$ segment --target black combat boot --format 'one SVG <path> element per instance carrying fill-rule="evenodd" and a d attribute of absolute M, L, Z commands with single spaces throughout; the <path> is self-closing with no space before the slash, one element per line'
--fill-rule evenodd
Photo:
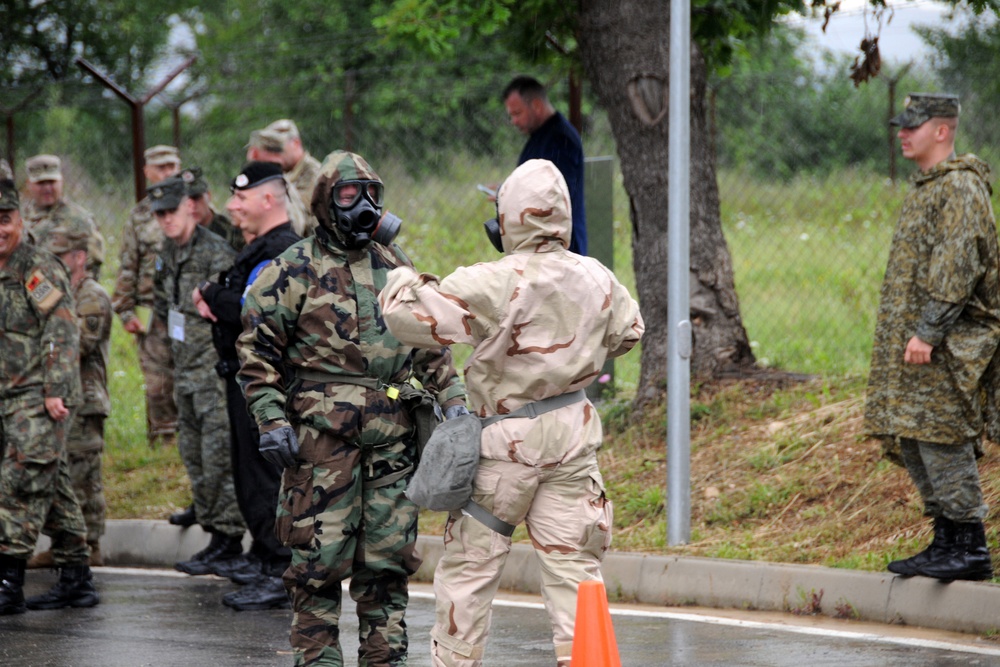
<path fill-rule="evenodd" d="M 890 562 L 887 567 L 888 571 L 903 576 L 913 576 L 918 574 L 918 568 L 944 556 L 950 546 L 954 530 L 954 522 L 944 516 L 934 517 L 934 534 L 933 539 L 929 546 L 919 553 L 909 558 Z"/>
<path fill-rule="evenodd" d="M 185 510 L 171 514 L 168 520 L 170 524 L 185 527 L 189 527 L 196 524 L 197 522 L 194 505 L 193 504 L 188 506 Z"/>
<path fill-rule="evenodd" d="M 244 611 L 265 610 L 275 608 L 284 608 L 289 606 L 289 599 L 282 578 L 260 573 L 256 581 L 248 584 L 241 589 L 227 594 L 223 598 L 223 604 L 237 611 Z"/>
<path fill-rule="evenodd" d="M 987 545 L 983 522 L 953 522 L 953 538 L 950 545 L 941 557 L 917 568 L 917 574 L 938 579 L 947 582 L 954 580 L 968 580 L 977 581 L 988 580 L 993 577 L 991 558 Z"/>
<path fill-rule="evenodd" d="M 176 563 L 175 569 L 195 576 L 211 574 L 214 568 L 219 562 L 234 559 L 242 554 L 242 539 L 238 537 L 230 537 L 218 532 L 213 532 L 211 540 L 207 547 L 193 556 L 190 560 Z"/>
<path fill-rule="evenodd" d="M 61 568 L 60 577 L 56 584 L 46 593 L 28 598 L 25 603 L 30 610 L 43 610 L 60 609 L 70 606 L 79 608 L 96 606 L 100 600 L 92 579 L 92 575 L 89 565 L 66 566 Z"/>
<path fill-rule="evenodd" d="M 3 555 L 0 559 L 0 615 L 7 615 L 24 613 L 27 609 L 23 594 L 23 587 L 25 578 L 26 560 Z"/>
<path fill-rule="evenodd" d="M 261 572 L 261 562 L 254 554 L 247 552 L 229 560 L 223 559 L 215 561 L 212 565 L 212 572 L 221 577 L 227 578 L 235 583 L 243 585 L 257 579 Z"/>

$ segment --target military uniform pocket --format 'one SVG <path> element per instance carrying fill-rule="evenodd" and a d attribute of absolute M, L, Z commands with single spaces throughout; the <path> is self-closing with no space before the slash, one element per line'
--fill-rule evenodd
<path fill-rule="evenodd" d="M 588 475 L 589 494 L 587 500 L 587 509 L 591 522 L 586 534 L 583 551 L 590 554 L 599 560 L 603 559 L 611 545 L 613 518 L 613 509 L 612 502 L 606 497 L 604 483 L 600 472 L 595 470 Z"/>
<path fill-rule="evenodd" d="M 312 464 L 303 464 L 296 468 L 289 468 L 284 471 L 276 516 L 275 531 L 278 540 L 285 546 L 293 549 L 306 550 L 311 549 L 315 531 L 315 512 L 313 508 L 313 474 L 314 468 Z"/>

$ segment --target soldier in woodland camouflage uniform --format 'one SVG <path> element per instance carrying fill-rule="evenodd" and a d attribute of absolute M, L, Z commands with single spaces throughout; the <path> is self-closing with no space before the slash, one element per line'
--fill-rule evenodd
<path fill-rule="evenodd" d="M 99 603 L 89 566 L 84 522 L 72 488 L 63 449 L 72 409 L 79 397 L 78 334 L 69 278 L 62 263 L 52 254 L 25 241 L 16 187 L 9 179 L 0 181 L 0 615 L 21 613 L 30 608 L 90 607 Z M 25 600 L 23 594 L 26 561 L 32 555 L 43 523 L 59 540 L 54 548 L 56 564 L 61 568 L 60 579 L 50 592 Z"/>
<path fill-rule="evenodd" d="M 320 163 L 303 146 L 297 125 L 291 119 L 280 119 L 268 125 L 265 129 L 280 134 L 284 139 L 283 149 L 281 153 L 281 165 L 283 170 L 287 175 L 288 182 L 292 184 L 304 202 L 311 201 L 312 194 L 320 174 Z"/>
<path fill-rule="evenodd" d="M 57 227 L 79 228 L 85 230 L 88 236 L 88 273 L 97 280 L 105 255 L 105 241 L 89 211 L 63 197 L 63 180 L 60 157 L 53 155 L 38 155 L 25 160 L 28 177 L 28 188 L 31 199 L 24 205 L 22 217 L 32 243 L 40 246 L 50 232 Z"/>
<path fill-rule="evenodd" d="M 178 448 L 188 473 L 194 497 L 194 512 L 198 522 L 212 537 L 209 545 L 190 559 L 175 564 L 176 569 L 194 575 L 210 574 L 215 563 L 238 557 L 242 551 L 241 539 L 246 530 L 236 502 L 230 454 L 230 434 L 223 380 L 214 372 L 218 357 L 213 346 L 211 323 L 201 317 L 192 298 L 193 292 L 202 281 L 212 279 L 232 264 L 236 253 L 224 240 L 198 224 L 195 218 L 195 204 L 186 193 L 186 182 L 178 175 L 155 185 L 149 191 L 150 207 L 166 237 L 160 250 L 154 287 L 156 316 L 167 323 L 174 363 L 175 398 L 178 410 Z"/>
<path fill-rule="evenodd" d="M 145 197 L 133 208 L 122 232 L 119 274 L 113 292 L 113 306 L 126 331 L 137 337 L 139 360 L 145 378 L 147 422 L 147 437 L 152 447 L 159 439 L 172 445 L 177 429 L 177 411 L 173 396 L 173 367 L 165 322 L 153 316 L 153 284 L 157 254 L 163 242 L 163 234 L 150 209 L 149 197 Z M 159 182 L 177 173 L 180 168 L 180 159 L 176 148 L 160 145 L 146 149 L 144 172 L 148 184 Z M 191 517 L 184 525 L 191 525 L 195 520 Z"/>
<path fill-rule="evenodd" d="M 212 195 L 200 167 L 184 168 L 180 173 L 181 178 L 186 182 L 188 195 L 195 203 L 197 223 L 227 241 L 234 250 L 238 252 L 243 249 L 246 243 L 238 227 L 224 214 L 219 212 L 211 205 Z"/>
<path fill-rule="evenodd" d="M 437 619 L 431 633 L 434 666 L 481 666 L 489 632 L 492 603 L 510 546 L 513 526 L 524 521 L 542 566 L 542 594 L 549 612 L 558 666 L 570 666 L 578 584 L 584 580 L 601 579 L 600 564 L 611 542 L 612 512 L 595 455 L 603 437 L 598 413 L 582 391 L 600 375 L 605 359 L 625 353 L 639 341 L 645 327 L 637 304 L 609 270 L 595 260 L 568 251 L 572 229 L 570 198 L 564 178 L 553 162 L 529 159 L 511 174 L 498 191 L 498 219 L 486 223 L 492 242 L 506 256 L 497 261 L 460 269 L 443 280 L 405 267 L 394 270 L 380 296 L 385 321 L 396 338 L 411 345 L 470 344 L 474 349 L 464 369 L 472 408 L 481 417 L 509 414 L 529 404 L 547 411 L 533 418 L 509 418 L 484 426 L 480 462 L 474 485 L 473 501 L 508 526 L 504 535 L 462 511 L 451 512 L 444 537 L 445 551 L 434 575 Z"/>
<path fill-rule="evenodd" d="M 105 530 L 105 502 L 103 491 L 101 459 L 104 447 L 104 422 L 110 411 L 110 400 L 107 387 L 107 369 L 113 313 L 110 298 L 104 289 L 86 273 L 88 235 L 84 230 L 74 227 L 57 227 L 45 236 L 42 247 L 58 256 L 69 269 L 75 302 L 80 345 L 80 378 L 83 391 L 81 405 L 75 410 L 66 443 L 66 451 L 74 493 L 81 507 L 86 526 L 91 565 L 103 565 L 99 542 Z M 34 555 L 29 561 L 28 567 L 51 567 L 54 563 L 52 550 Z M 42 531 L 49 534 L 48 525 Z"/>
<path fill-rule="evenodd" d="M 934 538 L 931 545 L 917 556 L 889 563 L 889 571 L 903 575 L 922 575 L 944 580 L 992 578 L 992 567 L 983 524 L 986 510 L 974 456 L 984 432 L 984 390 L 995 383 L 995 358 L 1000 337 L 1000 253 L 990 197 L 990 166 L 972 154 L 954 154 L 954 138 L 960 110 L 957 97 L 912 93 L 903 113 L 890 121 L 899 127 L 903 155 L 917 164 L 894 235 L 882 290 L 865 411 L 864 431 L 883 440 L 899 453 L 924 502 L 926 514 L 934 519 Z"/>
<path fill-rule="evenodd" d="M 372 234 L 382 214 L 383 184 L 369 165 L 358 155 L 340 151 L 327 156 L 311 203 L 320 224 L 315 235 L 293 245 L 263 271 L 248 290 L 243 311 L 244 332 L 237 345 L 242 366 L 238 376 L 250 410 L 260 428 L 261 455 L 284 468 L 276 525 L 279 539 L 292 550 L 291 565 L 283 576 L 294 610 L 291 639 L 296 665 L 344 665 L 339 642 L 341 582 L 348 579 L 360 622 L 359 666 L 405 665 L 408 645 L 404 615 L 408 600 L 407 579 L 421 564 L 415 549 L 418 508 L 403 495 L 417 455 L 413 420 L 398 392 L 412 375 L 435 397 L 447 417 L 465 413 L 464 392 L 446 347 L 419 352 L 401 344 L 385 329 L 376 297 L 390 269 L 411 263 L 389 236 Z"/>

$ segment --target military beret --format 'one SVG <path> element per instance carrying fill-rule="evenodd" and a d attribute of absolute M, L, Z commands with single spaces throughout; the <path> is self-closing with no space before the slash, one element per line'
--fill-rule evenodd
<path fill-rule="evenodd" d="M 19 194 L 13 179 L 2 179 L 0 182 L 0 210 L 19 210 Z"/>
<path fill-rule="evenodd" d="M 200 196 L 207 192 L 209 188 L 207 183 L 204 178 L 202 168 L 195 166 L 182 170 L 179 175 L 186 185 L 188 195 L 194 197 Z"/>
<path fill-rule="evenodd" d="M 59 157 L 55 155 L 42 154 L 31 157 L 26 160 L 25 164 L 28 174 L 28 178 L 30 182 L 36 182 L 58 180 L 62 180 L 61 167 L 61 162 Z"/>
<path fill-rule="evenodd" d="M 151 210 L 155 212 L 176 209 L 187 194 L 187 187 L 185 181 L 179 176 L 174 176 L 153 185 L 149 190 L 149 195 Z"/>
<path fill-rule="evenodd" d="M 231 181 L 231 190 L 235 192 L 254 188 L 266 182 L 283 178 L 281 167 L 278 163 L 258 161 L 252 161 L 245 164 L 238 175 Z"/>
<path fill-rule="evenodd" d="M 289 139 L 294 138 L 300 138 L 300 135 L 297 126 L 294 121 L 287 119 L 280 119 L 273 122 L 266 127 L 265 130 L 277 133 L 282 135 Z"/>
<path fill-rule="evenodd" d="M 286 136 L 272 130 L 264 129 L 262 130 L 256 130 L 251 133 L 249 142 L 245 148 L 255 148 L 274 153 L 283 153 Z"/>
<path fill-rule="evenodd" d="M 40 245 L 53 254 L 60 254 L 74 250 L 88 251 L 89 233 L 85 228 L 79 225 L 60 225 L 46 233 Z"/>
<path fill-rule="evenodd" d="M 904 103 L 905 107 L 904 111 L 890 120 L 890 124 L 906 128 L 914 128 L 918 127 L 933 117 L 952 118 L 958 118 L 960 111 L 959 97 L 953 95 L 945 94 L 911 93 L 907 97 Z"/>
<path fill-rule="evenodd" d="M 144 154 L 145 165 L 153 165 L 178 164 L 181 162 L 178 149 L 172 146 L 164 145 L 157 145 L 144 150 Z"/>

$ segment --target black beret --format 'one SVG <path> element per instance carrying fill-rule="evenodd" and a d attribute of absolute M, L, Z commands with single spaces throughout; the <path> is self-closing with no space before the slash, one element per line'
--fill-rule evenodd
<path fill-rule="evenodd" d="M 272 162 L 252 161 L 244 165 L 239 174 L 232 180 L 231 187 L 232 191 L 252 189 L 265 182 L 282 178 L 283 173 L 280 165 Z"/>

